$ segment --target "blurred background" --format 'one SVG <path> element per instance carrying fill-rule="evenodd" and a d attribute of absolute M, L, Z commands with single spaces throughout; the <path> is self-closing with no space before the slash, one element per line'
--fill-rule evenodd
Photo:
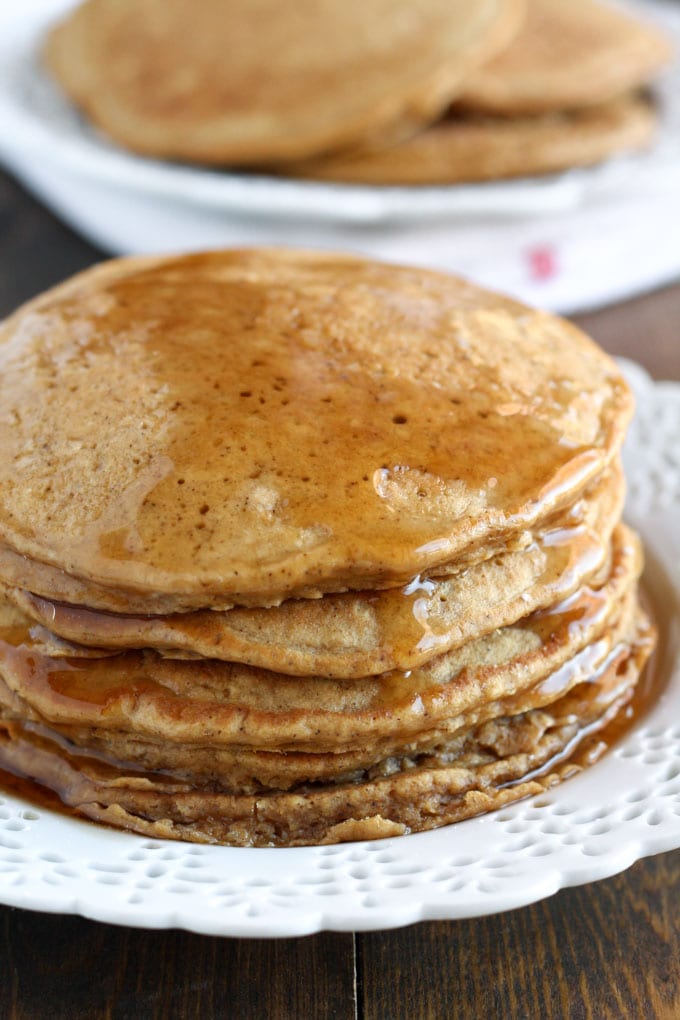
<path fill-rule="evenodd" d="M 5 0 L 0 7 L 0 163 L 47 206 L 106 255 L 269 244 L 354 250 L 390 260 L 452 270 L 543 307 L 568 313 L 595 308 L 657 287 L 680 275 L 680 69 L 675 57 L 680 41 L 680 7 L 669 0 L 630 0 L 613 8 L 582 0 L 568 4 L 539 0 L 501 4 L 465 43 L 451 48 L 457 71 L 414 124 L 386 130 L 373 122 L 367 136 L 335 148 L 328 139 L 343 133 L 343 88 L 361 91 L 361 54 L 334 49 L 320 24 L 316 39 L 338 71 L 324 96 L 308 51 L 293 55 L 278 73 L 300 76 L 300 94 L 275 111 L 282 132 L 296 123 L 289 108 L 318 94 L 317 123 L 324 123 L 324 145 L 303 139 L 297 147 L 313 154 L 291 160 L 261 154 L 282 150 L 276 133 L 253 146 L 253 160 L 228 138 L 220 157 L 223 112 L 195 103 L 216 151 L 193 153 L 186 111 L 192 109 L 195 70 L 216 93 L 238 87 L 238 81 L 223 81 L 234 17 L 246 18 L 249 5 L 150 1 L 131 3 L 128 26 L 69 23 L 74 0 Z M 250 5 L 260 20 L 248 53 L 233 69 L 253 95 L 253 118 L 281 91 L 271 56 L 273 4 Z M 157 153 L 139 151 L 154 132 L 149 120 L 161 110 L 167 130 Z M 378 84 L 390 95 L 404 88 L 393 65 Z M 419 38 L 420 25 L 408 22 L 391 45 Z M 575 17 L 592 21 L 585 36 L 559 21 Z M 271 80 L 251 87 L 267 56 Z M 172 54 L 173 74 L 155 54 L 154 47 Z M 52 25 L 62 23 L 61 35 L 44 50 Z M 328 18 L 327 5 L 311 6 L 311 17 Z M 95 109 L 99 93 L 119 109 Z M 204 48 L 200 35 L 216 37 L 219 46 Z M 135 128 L 121 139 L 120 122 Z M 234 129 L 246 134 L 250 126 L 242 120 Z M 607 22 L 612 12 L 626 22 Z"/>

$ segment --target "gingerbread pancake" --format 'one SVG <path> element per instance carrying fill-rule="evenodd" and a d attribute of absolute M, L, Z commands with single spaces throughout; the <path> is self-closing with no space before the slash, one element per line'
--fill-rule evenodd
<path fill-rule="evenodd" d="M 557 112 L 606 103 L 648 83 L 672 57 L 672 49 L 666 37 L 655 27 L 599 0 L 529 0 L 524 25 L 507 48 L 468 78 L 458 101 L 461 106 L 472 111 L 513 117 Z"/>
<path fill-rule="evenodd" d="M 412 129 L 435 118 L 445 109 L 468 75 L 506 40 L 518 0 L 419 0 L 415 2 L 306 0 L 287 5 L 271 0 L 233 0 L 228 5 L 216 0 L 88 0 L 50 33 L 45 52 L 47 63 L 66 92 L 101 129 L 125 146 L 146 155 L 221 164 L 300 158 L 350 145 L 410 124 Z"/>
<path fill-rule="evenodd" d="M 653 102 L 641 96 L 627 95 L 601 105 L 536 115 L 495 116 L 470 113 L 453 112 L 436 124 L 392 147 L 369 152 L 340 153 L 286 166 L 282 172 L 295 177 L 339 182 L 390 185 L 441 185 L 539 175 L 598 163 L 615 154 L 643 149 L 652 141 L 658 117 Z"/>
<path fill-rule="evenodd" d="M 608 556 L 611 533 L 622 511 L 623 485 L 620 468 L 615 468 L 576 504 L 535 535 L 526 532 L 523 546 L 502 551 L 448 577 L 418 577 L 404 588 L 328 595 L 316 600 L 290 600 L 270 609 L 205 610 L 166 616 L 134 616 L 108 613 L 48 600 L 21 589 L 8 588 L 7 597 L 37 623 L 62 640 L 62 654 L 73 654 L 71 641 L 98 649 L 153 648 L 172 658 L 187 655 L 245 663 L 282 673 L 345 678 L 356 678 L 396 669 L 406 670 L 568 596 L 602 568 Z"/>
<path fill-rule="evenodd" d="M 0 449 L 0 540 L 4 548 L 0 577 L 15 586 L 58 600 L 70 577 L 76 582 L 66 601 L 117 611 L 156 613 L 276 604 L 289 597 L 406 585 L 417 575 L 477 556 L 487 546 L 505 542 L 573 504 L 617 455 L 633 405 L 617 366 L 573 325 L 443 274 L 384 265 L 346 256 L 278 251 L 247 251 L 117 261 L 85 273 L 20 309 L 0 330 L 0 396 L 7 433 Z"/>
<path fill-rule="evenodd" d="M 0 766 L 47 786 L 83 816 L 149 835 L 243 846 L 292 846 L 403 834 L 456 821 L 539 791 L 593 761 L 608 743 L 597 734 L 630 699 L 655 637 L 636 595 L 642 560 L 639 539 L 620 519 L 623 495 L 619 450 L 633 405 L 616 364 L 569 324 L 448 276 L 337 255 L 263 250 L 118 260 L 79 276 L 23 307 L 0 328 L 0 594 Z"/>

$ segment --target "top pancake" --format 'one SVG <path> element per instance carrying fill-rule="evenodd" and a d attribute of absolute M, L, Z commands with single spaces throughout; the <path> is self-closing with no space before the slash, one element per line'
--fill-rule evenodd
<path fill-rule="evenodd" d="M 671 57 L 672 51 L 668 41 L 657 29 L 597 0 L 530 0 L 524 25 L 506 50 L 472 73 L 457 100 L 469 110 L 510 116 L 554 112 L 608 102 L 647 83 Z"/>
<path fill-rule="evenodd" d="M 278 251 L 253 251 L 114 261 L 74 278 L 19 310 L 0 330 L 0 401 L 5 429 L 0 451 L 0 540 L 14 552 L 105 588 L 149 595 L 149 613 L 160 594 L 165 609 L 274 604 L 287 596 L 395 585 L 536 523 L 573 501 L 613 458 L 631 412 L 631 396 L 614 363 L 572 325 L 442 274 L 377 264 L 346 256 Z"/>
<path fill-rule="evenodd" d="M 66 91 L 102 129 L 126 146 L 145 154 L 215 163 L 237 163 L 299 158 L 359 142 L 400 121 L 417 126 L 434 119 L 448 104 L 469 71 L 497 50 L 497 37 L 506 35 L 507 8 L 517 6 L 517 0 L 420 0 L 413 2 L 343 0 L 299 0 L 293 5 L 270 0 L 200 0 L 89 0 L 50 34 L 46 50 L 47 62 Z"/>

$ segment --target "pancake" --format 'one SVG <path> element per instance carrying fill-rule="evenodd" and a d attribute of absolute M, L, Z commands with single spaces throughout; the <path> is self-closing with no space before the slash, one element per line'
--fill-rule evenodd
<path fill-rule="evenodd" d="M 628 701 L 651 644 L 645 622 L 641 621 L 638 635 L 627 652 L 593 683 L 583 683 L 552 704 L 551 709 L 534 710 L 510 719 L 486 724 L 471 733 L 453 761 L 435 754 L 401 764 L 396 772 L 376 778 L 255 795 L 231 795 L 156 773 L 124 771 L 95 757 L 87 757 L 12 720 L 0 720 L 0 764 L 55 789 L 66 803 L 88 817 L 154 837 L 249 846 L 290 846 L 379 838 L 432 828 L 485 812 L 546 789 L 596 760 L 607 746 L 602 742 L 592 744 L 592 736 Z M 580 759 L 573 756 L 582 746 Z"/>
<path fill-rule="evenodd" d="M 565 652 L 560 634 L 555 638 L 542 661 L 537 648 L 508 662 L 488 662 L 474 669 L 466 667 L 448 684 L 462 686 L 472 680 L 468 706 L 452 716 L 430 719 L 427 709 L 423 714 L 423 730 L 386 735 L 373 742 L 368 735 L 363 742 L 316 750 L 293 743 L 280 750 L 273 746 L 227 745 L 189 742 L 165 733 L 161 718 L 154 733 L 84 723 L 51 722 L 3 683 L 0 689 L 3 718 L 19 720 L 33 732 L 65 741 L 73 753 L 86 754 L 134 771 L 150 771 L 234 794 L 293 789 L 308 783 L 338 783 L 395 772 L 398 763 L 433 753 L 455 761 L 470 731 L 488 723 L 547 706 L 579 684 L 598 682 L 611 666 L 627 656 L 641 623 L 634 599 L 629 592 L 610 629 L 553 668 Z M 514 678 L 515 692 L 496 697 L 487 696 L 489 691 L 501 689 L 503 675 Z M 351 714 L 338 709 L 336 717 L 343 734 L 351 729 Z M 442 690 L 441 707 L 449 706 L 457 691 Z M 508 655 L 507 644 L 517 635 L 507 635 L 504 649 L 490 648 L 500 659 Z M 528 663 L 529 675 L 518 685 L 517 676 L 523 662 Z M 66 696 L 61 694 L 59 714 L 62 718 L 69 709 Z M 433 691 L 423 691 L 428 707 L 434 699 Z M 76 714 L 82 714 L 82 707 L 70 706 Z M 270 716 L 268 730 L 271 736 L 274 719 Z M 379 708 L 388 706 L 389 697 Z M 488 679 L 485 687 L 479 678 Z"/>
<path fill-rule="evenodd" d="M 43 783 L 82 816 L 153 836 L 246 846 L 292 846 L 403 834 L 466 818 L 543 789 L 596 759 L 610 739 L 595 736 L 629 700 L 655 638 L 638 604 L 641 542 L 620 519 L 623 495 L 619 447 L 633 406 L 617 366 L 569 324 L 441 274 L 381 265 L 346 256 L 265 250 L 115 261 L 75 278 L 22 308 L 0 328 L 2 443 L 0 447 L 0 767 Z"/>
<path fill-rule="evenodd" d="M 277 784 L 291 771 L 313 765 L 313 761 L 288 760 L 289 752 L 343 754 L 359 752 L 352 762 L 373 763 L 423 736 L 428 740 L 459 729 L 460 717 L 526 691 L 566 666 L 568 675 L 585 677 L 598 669 L 620 640 L 624 639 L 635 611 L 634 587 L 641 564 L 639 542 L 623 525 L 617 533 L 610 576 L 600 588 L 584 588 L 560 604 L 440 656 L 414 671 L 389 673 L 351 683 L 323 678 L 294 678 L 241 665 L 208 660 L 199 663 L 165 659 L 152 652 L 130 652 L 107 659 L 54 659 L 38 654 L 28 635 L 5 629 L 0 644 L 0 701 L 17 716 L 64 729 L 72 738 L 79 726 L 89 744 L 93 728 L 107 734 L 125 733 L 161 741 L 165 770 L 172 767 L 173 746 L 208 748 L 216 769 L 219 749 L 277 751 Z M 342 769 L 350 767 L 350 758 L 343 759 Z"/>
<path fill-rule="evenodd" d="M 550 113 L 606 103 L 648 83 L 671 58 L 673 50 L 664 35 L 654 27 L 598 0 L 530 0 L 524 25 L 506 49 L 468 77 L 458 101 L 462 107 L 472 111 L 511 117 Z"/>
<path fill-rule="evenodd" d="M 440 185 L 539 175 L 597 163 L 617 153 L 642 149 L 650 144 L 658 119 L 653 103 L 642 96 L 627 95 L 596 106 L 538 114 L 520 114 L 506 117 L 467 113 L 452 113 L 438 123 L 392 147 L 365 153 L 340 153 L 286 166 L 282 172 L 300 178 L 341 182 L 391 185 Z"/>
<path fill-rule="evenodd" d="M 439 115 L 472 71 L 508 36 L 504 24 L 518 0 L 423 0 L 395 5 L 393 0 L 336 3 L 331 0 L 299 0 L 293 7 L 270 0 L 232 0 L 228 6 L 217 0 L 88 0 L 50 33 L 45 50 L 46 62 L 65 91 L 93 122 L 120 143 L 145 155 L 220 164 L 300 158 L 360 142 L 393 127 L 426 123 Z"/>
<path fill-rule="evenodd" d="M 7 435 L 0 449 L 0 541 L 20 573 L 43 572 L 40 588 L 0 573 L 7 583 L 58 599 L 60 578 L 76 578 L 85 606 L 150 613 L 272 605 L 292 596 L 393 587 L 509 539 L 571 505 L 617 456 L 632 407 L 631 395 L 616 365 L 578 330 L 564 321 L 439 273 L 377 264 L 347 256 L 279 251 L 252 251 L 122 260 L 88 271 L 21 308 L 0 330 L 0 398 Z"/>
<path fill-rule="evenodd" d="M 500 552 L 447 578 L 417 578 L 404 588 L 326 596 L 317 600 L 291 600 L 271 609 L 238 609 L 222 612 L 208 610 L 162 617 L 111 614 L 51 601 L 21 589 L 8 588 L 6 597 L 50 633 L 64 639 L 56 654 L 73 654 L 72 642 L 102 649 L 153 648 L 171 657 L 190 655 L 244 663 L 287 674 L 318 675 L 348 679 L 381 673 L 391 669 L 411 669 L 433 657 L 560 600 L 581 586 L 605 564 L 612 530 L 622 511 L 623 478 L 618 465 L 575 505 L 534 536 L 527 535 L 527 547 Z"/>
<path fill-rule="evenodd" d="M 0 543 L 0 588 L 7 592 L 23 590 L 72 607 L 81 606 L 118 614 L 129 615 L 136 613 L 150 615 L 173 613 L 176 609 L 176 599 L 154 592 L 147 595 L 107 587 L 75 577 L 58 568 L 49 566 L 16 553 Z M 532 543 L 532 532 L 526 528 L 513 534 L 496 537 L 486 545 L 473 544 L 455 561 L 429 568 L 428 572 L 431 577 L 449 577 L 500 554 L 525 549 Z M 322 597 L 317 588 L 297 591 L 292 597 L 314 599 Z M 221 598 L 212 612 L 228 611 L 232 605 Z M 264 609 L 282 605 L 283 597 L 270 599 Z M 248 599 L 241 596 L 238 601 L 248 603 Z M 374 591 L 379 591 L 390 586 L 384 585 Z M 189 610 L 185 610 L 183 615 L 188 616 Z"/>

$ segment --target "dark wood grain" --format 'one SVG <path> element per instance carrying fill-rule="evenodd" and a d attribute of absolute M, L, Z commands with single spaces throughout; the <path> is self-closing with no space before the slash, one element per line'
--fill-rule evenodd
<path fill-rule="evenodd" d="M 164 1017 L 296 1020 L 363 1018 L 367 1020 L 420 1020 L 426 1018 L 573 1020 L 680 1020 L 680 851 L 639 862 L 622 876 L 560 893 L 542 903 L 503 915 L 464 922 L 423 924 L 396 931 L 355 936 L 335 934 L 280 941 L 215 939 L 181 932 L 140 931 L 64 917 L 0 908 L 0 1018 L 75 1018 L 123 1020 Z M 31 296 L 102 257 L 99 252 L 67 230 L 8 177 L 0 174 L 0 317 Z M 680 284 L 577 319 L 608 351 L 637 359 L 657 378 L 680 378 Z"/>
<path fill-rule="evenodd" d="M 140 1018 L 276 1018 L 282 1020 L 354 1020 L 354 948 L 352 935 L 325 934 L 314 938 L 282 940 L 244 940 L 211 938 L 177 931 L 159 932 L 120 928 L 75 918 L 4 909 L 0 915 L 1 950 L 0 1017 L 21 1020 L 49 1018 L 56 1020 L 92 1020 L 103 1016 L 112 1020 L 136 1020 Z"/>
<path fill-rule="evenodd" d="M 529 908 L 467 922 L 425 924 L 412 929 L 366 935 L 359 948 L 364 1020 L 410 1020 L 441 1017 L 488 1018 L 604 1018 L 677 1020 L 680 1015 L 680 854 L 672 853 L 639 863 L 623 875 L 594 885 L 564 891 Z"/>
<path fill-rule="evenodd" d="M 680 285 L 661 289 L 610 308 L 585 315 L 575 316 L 574 320 L 602 346 L 611 353 L 630 358 L 643 364 L 655 379 L 680 379 Z"/>
<path fill-rule="evenodd" d="M 0 173 L 0 317 L 6 315 L 22 302 L 103 257 L 102 253 L 88 244 L 66 228 L 6 175 Z"/>

